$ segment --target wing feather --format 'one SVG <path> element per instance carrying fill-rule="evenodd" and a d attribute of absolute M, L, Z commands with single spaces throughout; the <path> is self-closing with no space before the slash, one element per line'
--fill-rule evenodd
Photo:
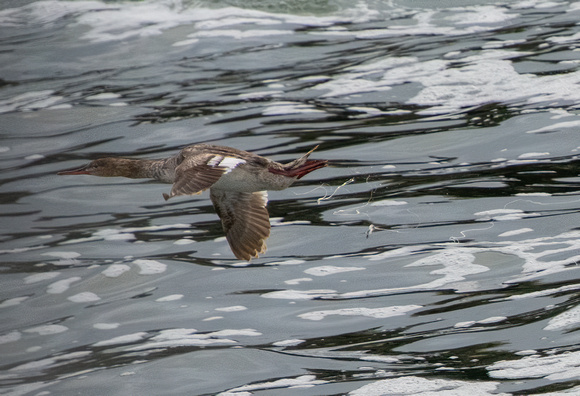
<path fill-rule="evenodd" d="M 224 231 L 229 244 L 232 251 L 237 258 L 243 260 L 249 260 L 256 257 L 267 250 L 265 241 L 270 236 L 270 228 L 269 215 L 266 207 L 267 203 L 267 193 L 264 191 L 250 193 L 244 192 L 236 192 L 214 189 L 210 189 L 210 196 L 216 210 L 221 220 Z"/>
<path fill-rule="evenodd" d="M 182 195 L 196 195 L 209 188 L 220 179 L 221 176 L 226 172 L 226 168 L 212 166 L 206 164 L 194 165 L 196 166 L 182 167 L 182 164 L 176 168 L 176 174 L 174 183 L 172 188 L 170 194 L 163 194 L 166 200 L 172 197 Z"/>

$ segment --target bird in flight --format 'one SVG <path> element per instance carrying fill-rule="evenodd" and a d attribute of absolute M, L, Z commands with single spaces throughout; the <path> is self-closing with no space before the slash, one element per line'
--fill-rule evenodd
<path fill-rule="evenodd" d="M 266 251 L 266 240 L 270 234 L 270 223 L 267 208 L 267 190 L 283 190 L 310 172 L 327 166 L 327 160 L 309 160 L 309 156 L 318 146 L 301 157 L 286 164 L 279 163 L 253 153 L 229 147 L 205 144 L 195 144 L 186 147 L 174 156 L 162 159 L 101 158 L 79 168 L 60 172 L 59 175 L 90 175 L 108 177 L 149 178 L 172 184 L 171 192 L 163 195 L 166 200 L 176 196 L 200 194 L 210 188 L 210 198 L 222 223 L 226 238 L 233 253 L 239 259 L 248 261 Z"/>

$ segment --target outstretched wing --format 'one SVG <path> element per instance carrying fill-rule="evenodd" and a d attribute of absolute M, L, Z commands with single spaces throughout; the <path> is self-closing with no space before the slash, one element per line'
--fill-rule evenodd
<path fill-rule="evenodd" d="M 239 165 L 246 162 L 242 159 L 215 154 L 202 154 L 184 158 L 180 164 L 175 168 L 175 179 L 170 194 L 162 194 L 166 200 L 172 197 L 182 195 L 196 195 L 209 188 L 220 179 L 222 175 L 229 172 Z"/>
<path fill-rule="evenodd" d="M 251 193 L 245 192 L 236 192 L 226 191 L 214 188 L 210 190 L 210 196 L 217 213 L 221 220 L 226 237 L 231 249 L 235 256 L 239 259 L 248 261 L 252 258 L 256 258 L 260 253 L 264 253 L 267 247 L 265 241 L 270 236 L 270 228 L 269 215 L 266 207 L 267 203 L 267 191 L 260 191 Z"/>

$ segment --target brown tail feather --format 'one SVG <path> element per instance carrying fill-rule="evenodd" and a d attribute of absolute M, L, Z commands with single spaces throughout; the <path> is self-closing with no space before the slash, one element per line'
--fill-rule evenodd
<path fill-rule="evenodd" d="M 311 172 L 324 167 L 327 166 L 327 160 L 308 160 L 303 164 L 293 168 L 279 169 L 269 169 L 270 173 L 280 174 L 289 177 L 295 177 L 299 179 Z"/>
<path fill-rule="evenodd" d="M 299 179 L 311 172 L 316 170 L 327 166 L 327 160 L 308 160 L 305 164 L 297 168 L 292 170 L 292 171 L 297 177 L 297 179 Z"/>

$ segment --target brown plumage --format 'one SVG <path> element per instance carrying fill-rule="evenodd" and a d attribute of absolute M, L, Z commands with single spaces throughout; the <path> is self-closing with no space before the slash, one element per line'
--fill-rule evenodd
<path fill-rule="evenodd" d="M 249 152 L 228 147 L 204 144 L 197 144 L 186 147 L 173 157 L 155 160 L 118 158 L 100 158 L 78 169 L 59 172 L 58 175 L 79 175 L 84 174 L 107 177 L 150 178 L 173 185 L 169 194 L 162 194 L 166 200 L 175 196 L 200 194 L 204 190 L 210 189 L 210 198 L 222 223 L 231 250 L 238 259 L 249 260 L 266 251 L 266 240 L 270 234 L 269 215 L 267 209 L 267 190 L 282 190 L 312 171 L 327 166 L 327 160 L 308 160 L 309 156 L 317 147 L 297 159 L 286 164 L 282 164 Z"/>

